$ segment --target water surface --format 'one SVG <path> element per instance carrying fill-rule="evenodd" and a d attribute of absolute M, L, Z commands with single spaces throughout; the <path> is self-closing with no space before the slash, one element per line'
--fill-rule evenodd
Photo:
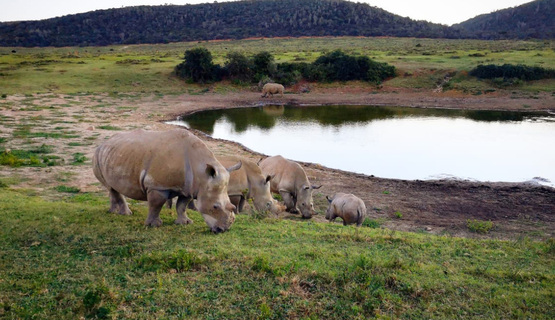
<path fill-rule="evenodd" d="M 216 138 L 236 141 L 253 150 L 269 155 L 282 155 L 293 160 L 318 163 L 328 167 L 387 178 L 414 179 L 456 178 L 484 181 L 503 181 L 512 182 L 533 181 L 548 185 L 555 181 L 555 116 L 544 113 L 403 108 L 399 107 L 349 106 L 297 107 L 281 106 L 265 106 L 263 107 L 205 111 L 196 113 L 173 123 L 200 130 Z"/>

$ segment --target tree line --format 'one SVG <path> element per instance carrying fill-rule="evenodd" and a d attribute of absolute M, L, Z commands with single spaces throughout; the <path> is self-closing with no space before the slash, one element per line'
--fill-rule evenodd
<path fill-rule="evenodd" d="M 250 57 L 238 52 L 231 52 L 227 54 L 225 62 L 223 66 L 214 63 L 211 52 L 205 48 L 199 47 L 185 51 L 184 61 L 175 67 L 175 74 L 179 77 L 195 83 L 206 83 L 229 79 L 238 83 L 255 83 L 278 82 L 285 85 L 290 85 L 302 80 L 314 82 L 325 82 L 358 80 L 379 83 L 388 78 L 395 77 L 395 67 L 386 63 L 377 62 L 366 56 L 356 56 L 347 54 L 340 50 L 336 50 L 322 55 L 311 63 L 302 62 L 294 63 L 289 62 L 283 63 L 276 63 L 273 55 L 265 51 L 255 54 Z"/>

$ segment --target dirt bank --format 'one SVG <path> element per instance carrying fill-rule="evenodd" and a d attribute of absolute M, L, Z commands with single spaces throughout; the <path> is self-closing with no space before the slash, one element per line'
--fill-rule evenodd
<path fill-rule="evenodd" d="M 18 176 L 22 182 L 18 186 L 50 191 L 53 185 L 61 184 L 79 187 L 82 191 L 103 192 L 89 167 L 94 147 L 106 138 L 116 133 L 115 129 L 127 130 L 138 128 L 165 130 L 173 128 L 162 121 L 175 119 L 179 115 L 207 109 L 255 106 L 265 104 L 317 105 L 326 104 L 401 106 L 429 108 L 439 107 L 444 108 L 555 112 L 555 99 L 553 95 L 503 92 L 478 96 L 471 96 L 458 93 L 433 93 L 384 88 L 378 93 L 368 90 L 343 88 L 325 89 L 312 88 L 309 94 L 286 94 L 284 98 L 263 99 L 258 92 L 245 91 L 222 94 L 207 92 L 199 95 L 147 96 L 134 95 L 113 97 L 105 95 L 65 96 L 42 95 L 32 96 L 8 96 L 2 112 L 4 117 L 1 123 L 2 136 L 10 139 L 5 146 L 14 150 L 24 146 L 45 144 L 54 146 L 55 151 L 64 161 L 61 165 L 43 168 L 16 168 L 0 167 L 2 176 Z M 316 208 L 322 213 L 326 205 L 325 196 L 339 191 L 353 193 L 365 200 L 372 219 L 390 229 L 471 237 L 488 237 L 511 239 L 525 236 L 537 239 L 552 237 L 555 229 L 555 189 L 524 184 L 482 183 L 459 181 L 411 181 L 379 178 L 330 169 L 314 164 L 304 164 L 311 182 L 324 185 L 315 195 Z M 197 133 L 216 154 L 240 154 L 258 160 L 262 155 L 233 142 L 218 140 Z M 16 128 L 13 123 L 21 125 L 28 124 L 43 132 L 72 132 L 71 138 L 34 137 L 10 138 Z M 480 235 L 469 231 L 466 224 L 468 219 L 488 220 L 494 223 L 495 228 L 487 235 Z M 71 164 L 76 153 L 83 153 L 88 160 L 82 165 Z M 320 214 L 315 220 L 325 221 Z M 281 217 L 297 218 L 285 214 Z"/>

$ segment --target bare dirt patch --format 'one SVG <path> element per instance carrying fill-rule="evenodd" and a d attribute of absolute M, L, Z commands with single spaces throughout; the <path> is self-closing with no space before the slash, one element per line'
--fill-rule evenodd
<path fill-rule="evenodd" d="M 555 97 L 546 93 L 533 95 L 497 92 L 493 95 L 471 96 L 456 92 L 438 93 L 390 88 L 372 89 L 354 86 L 341 88 L 312 87 L 308 94 L 286 94 L 284 98 L 263 99 L 258 92 L 247 91 L 219 94 L 209 92 L 199 95 L 148 96 L 142 95 L 113 96 L 107 95 L 55 95 L 9 96 L 2 101 L 2 117 L 0 121 L 0 137 L 8 138 L 3 147 L 14 149 L 28 148 L 44 144 L 53 146 L 54 153 L 62 159 L 60 165 L 39 168 L 27 167 L 14 168 L 0 166 L 0 177 L 17 177 L 20 182 L 15 187 L 32 189 L 44 195 L 56 193 L 50 191 L 57 185 L 75 186 L 84 192 L 104 192 L 92 173 L 90 160 L 97 145 L 119 131 L 140 128 L 155 130 L 167 130 L 175 127 L 163 123 L 180 115 L 208 109 L 257 106 L 267 104 L 314 105 L 336 104 L 355 105 L 405 106 L 427 108 L 451 108 L 483 110 L 546 111 L 555 112 Z M 353 193 L 362 198 L 369 209 L 370 217 L 389 229 L 469 237 L 488 237 L 511 239 L 525 236 L 537 239 L 552 237 L 555 229 L 555 189 L 525 184 L 489 183 L 458 181 L 414 181 L 387 179 L 356 174 L 305 163 L 304 166 L 312 182 L 324 185 L 315 195 L 316 208 L 321 213 L 313 219 L 324 222 L 323 213 L 327 204 L 324 196 L 340 191 Z M 233 142 L 213 139 L 199 132 L 195 132 L 217 154 L 239 154 L 257 160 L 264 156 Z M 466 225 L 468 219 L 493 221 L 495 228 L 485 236 L 470 232 Z M 58 138 L 47 135 L 37 137 L 27 136 L 13 138 L 14 131 L 19 130 L 25 125 L 33 132 L 54 133 L 66 132 L 68 137 Z M 86 158 L 85 163 L 74 163 L 75 154 L 83 154 Z M 282 218 L 301 219 L 293 215 L 281 214 Z"/>

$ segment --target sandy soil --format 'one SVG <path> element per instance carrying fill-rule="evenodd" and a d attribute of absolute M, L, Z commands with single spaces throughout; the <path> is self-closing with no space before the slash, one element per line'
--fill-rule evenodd
<path fill-rule="evenodd" d="M 33 131 L 50 132 L 70 132 L 79 137 L 66 139 L 38 138 L 11 139 L 5 144 L 8 148 L 19 149 L 25 146 L 46 144 L 55 146 L 55 153 L 64 159 L 64 165 L 43 168 L 18 168 L 0 167 L 0 177 L 18 177 L 23 181 L 16 186 L 30 188 L 46 195 L 52 187 L 60 184 L 79 187 L 84 192 L 103 192 L 92 172 L 90 162 L 95 146 L 118 131 L 101 128 L 108 125 L 125 130 L 140 128 L 155 130 L 166 130 L 174 127 L 163 123 L 180 115 L 207 109 L 259 106 L 265 104 L 315 105 L 334 104 L 456 108 L 462 109 L 540 111 L 555 112 L 555 97 L 547 93 L 532 96 L 524 93 L 498 92 L 477 97 L 454 92 L 439 93 L 382 88 L 378 94 L 370 90 L 352 89 L 346 87 L 332 89 L 314 88 L 307 94 L 287 94 L 283 97 L 261 98 L 259 92 L 249 91 L 220 94 L 209 92 L 200 95 L 146 96 L 112 97 L 106 95 L 67 96 L 37 95 L 32 97 L 10 96 L 4 100 L 9 107 L 2 109 L 1 137 L 11 137 L 15 124 L 32 124 Z M 506 239 L 525 237 L 543 239 L 554 236 L 555 224 L 555 189 L 527 184 L 451 181 L 414 181 L 386 179 L 325 168 L 317 164 L 303 163 L 311 182 L 324 185 L 315 194 L 315 203 L 320 214 L 313 219 L 324 223 L 323 213 L 326 203 L 324 196 L 341 191 L 355 194 L 364 200 L 369 210 L 370 217 L 389 229 L 468 237 L 484 237 Z M 233 142 L 213 139 L 199 132 L 195 132 L 217 154 L 239 154 L 257 160 L 264 156 Z M 466 225 L 468 219 L 488 220 L 494 222 L 495 228 L 485 236 L 470 232 Z M 88 160 L 82 165 L 71 165 L 73 153 L 84 153 Z M 283 213 L 280 218 L 300 219 L 299 217 Z M 84 145 L 67 145 L 70 140 Z"/>

